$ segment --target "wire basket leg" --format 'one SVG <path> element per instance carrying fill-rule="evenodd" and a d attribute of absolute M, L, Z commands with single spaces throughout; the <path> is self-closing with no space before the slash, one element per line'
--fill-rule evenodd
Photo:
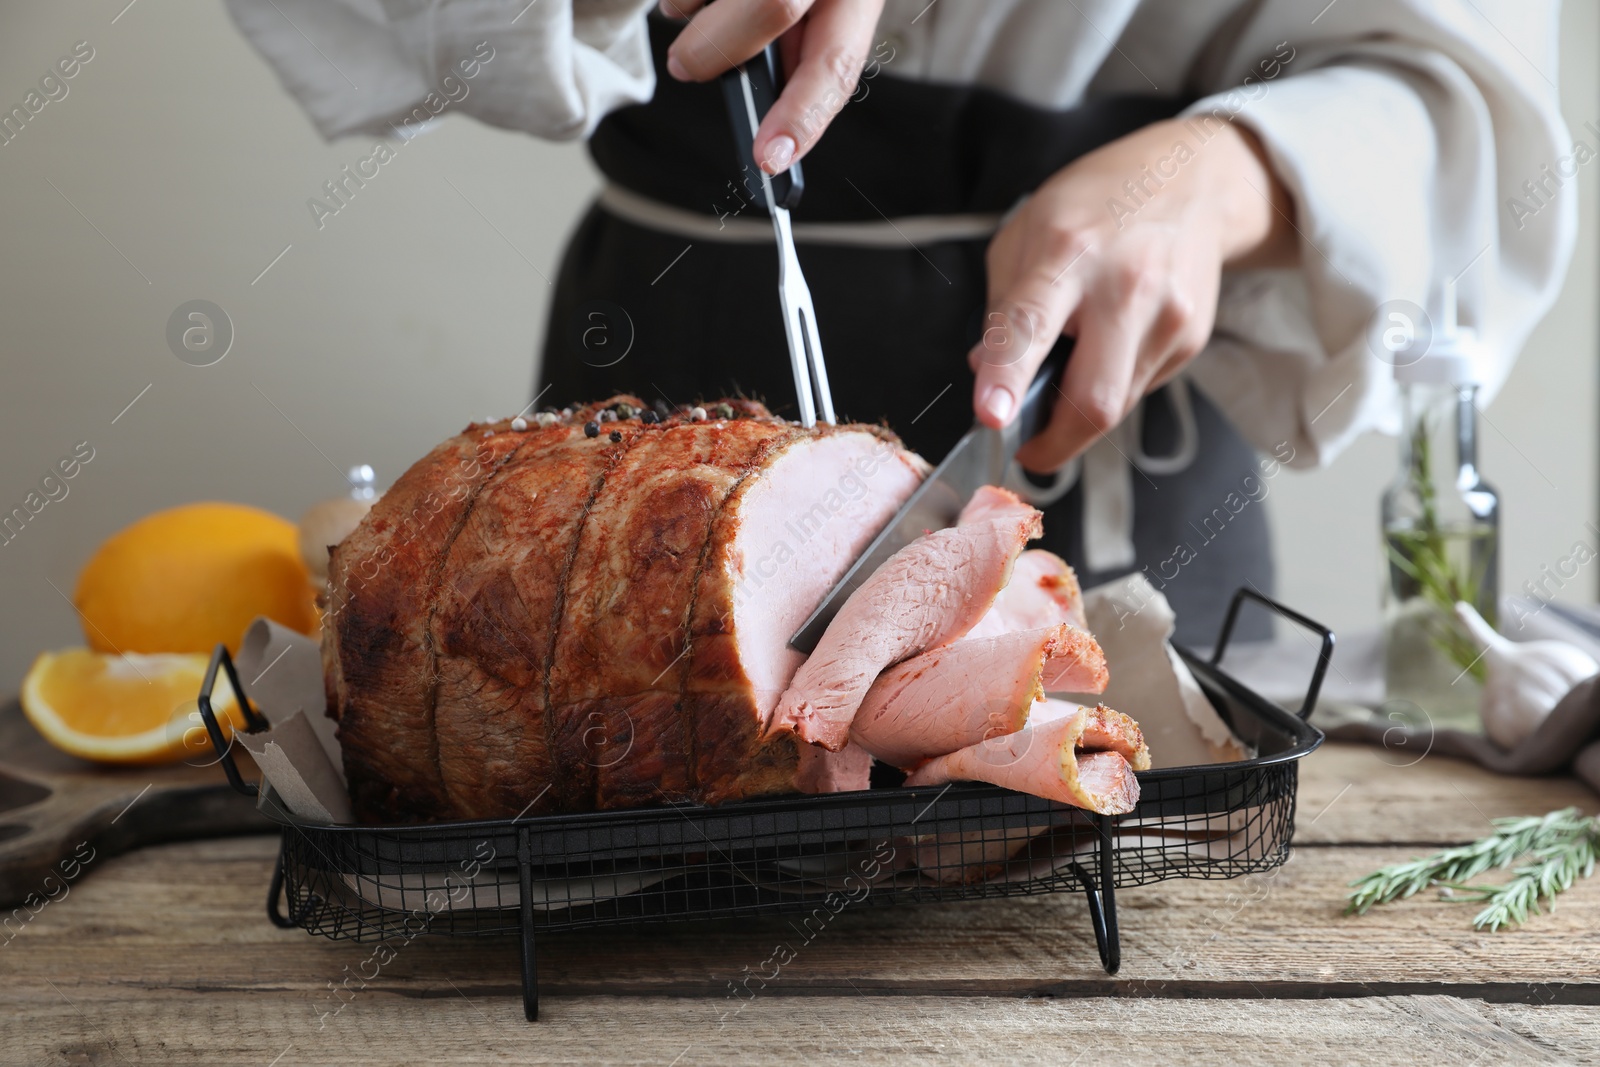
<path fill-rule="evenodd" d="M 531 851 L 528 831 L 524 828 L 519 834 L 518 862 L 520 879 L 520 928 L 521 968 L 525 1017 L 529 1022 L 537 1021 L 539 1005 L 537 964 L 534 935 L 534 912 L 531 867 Z"/>
<path fill-rule="evenodd" d="M 1106 972 L 1114 976 L 1120 968 L 1120 935 L 1117 917 L 1115 890 L 1113 817 L 1106 815 L 1096 815 L 1095 824 L 1099 839 L 1097 846 L 1097 877 L 1092 877 L 1081 864 L 1072 864 L 1083 883 L 1087 904 L 1099 954 Z"/>
<path fill-rule="evenodd" d="M 269 919 L 275 927 L 286 929 L 296 928 L 298 924 L 294 919 L 283 916 L 279 906 L 279 898 L 283 894 L 285 877 L 284 873 L 282 848 L 276 861 L 269 888 L 267 903 L 267 912 Z"/>

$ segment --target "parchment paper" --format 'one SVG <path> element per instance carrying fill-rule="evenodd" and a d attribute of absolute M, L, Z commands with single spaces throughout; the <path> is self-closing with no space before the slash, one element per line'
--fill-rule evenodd
<path fill-rule="evenodd" d="M 292 815 L 308 821 L 349 824 L 354 821 L 342 768 L 342 758 L 333 721 L 326 716 L 320 649 L 314 640 L 260 616 L 246 630 L 235 665 L 245 691 L 269 721 L 269 729 L 254 733 L 234 733 L 235 741 L 251 753 L 268 782 Z"/>

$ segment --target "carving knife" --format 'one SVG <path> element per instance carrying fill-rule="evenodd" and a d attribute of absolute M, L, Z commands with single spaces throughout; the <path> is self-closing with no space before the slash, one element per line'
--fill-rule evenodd
<path fill-rule="evenodd" d="M 1048 424 L 1055 388 L 1071 341 L 1060 342 L 1037 372 L 1025 394 L 1017 417 L 1005 430 L 995 430 L 976 423 L 919 486 L 862 553 L 789 641 L 790 647 L 807 654 L 813 651 L 830 622 L 857 587 L 892 555 L 929 531 L 955 526 L 958 514 L 979 487 L 1000 483 L 1019 446 Z"/>

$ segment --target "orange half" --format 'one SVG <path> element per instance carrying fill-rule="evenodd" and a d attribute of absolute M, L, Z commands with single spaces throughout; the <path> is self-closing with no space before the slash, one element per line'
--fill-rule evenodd
<path fill-rule="evenodd" d="M 210 657 L 196 654 L 106 654 L 77 648 L 40 654 L 24 680 L 20 701 L 29 720 L 52 745 L 74 756 L 105 763 L 159 763 L 204 757 L 213 750 L 198 710 L 197 698 Z M 242 721 L 230 689 L 222 680 L 212 704 L 225 737 Z"/>

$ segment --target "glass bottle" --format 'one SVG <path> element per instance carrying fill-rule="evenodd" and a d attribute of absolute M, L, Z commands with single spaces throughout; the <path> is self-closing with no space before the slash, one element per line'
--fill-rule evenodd
<path fill-rule="evenodd" d="M 1457 600 L 1471 604 L 1492 626 L 1497 622 L 1499 501 L 1496 491 L 1483 480 L 1478 466 L 1476 385 L 1471 358 L 1472 332 L 1454 324 L 1453 294 L 1447 294 L 1445 330 L 1429 352 L 1414 363 L 1396 367 L 1403 409 L 1399 472 L 1381 499 L 1387 574 L 1384 603 L 1385 674 L 1390 718 L 1397 712 L 1413 726 L 1478 730 L 1483 666 L 1479 651 L 1453 613 Z"/>

